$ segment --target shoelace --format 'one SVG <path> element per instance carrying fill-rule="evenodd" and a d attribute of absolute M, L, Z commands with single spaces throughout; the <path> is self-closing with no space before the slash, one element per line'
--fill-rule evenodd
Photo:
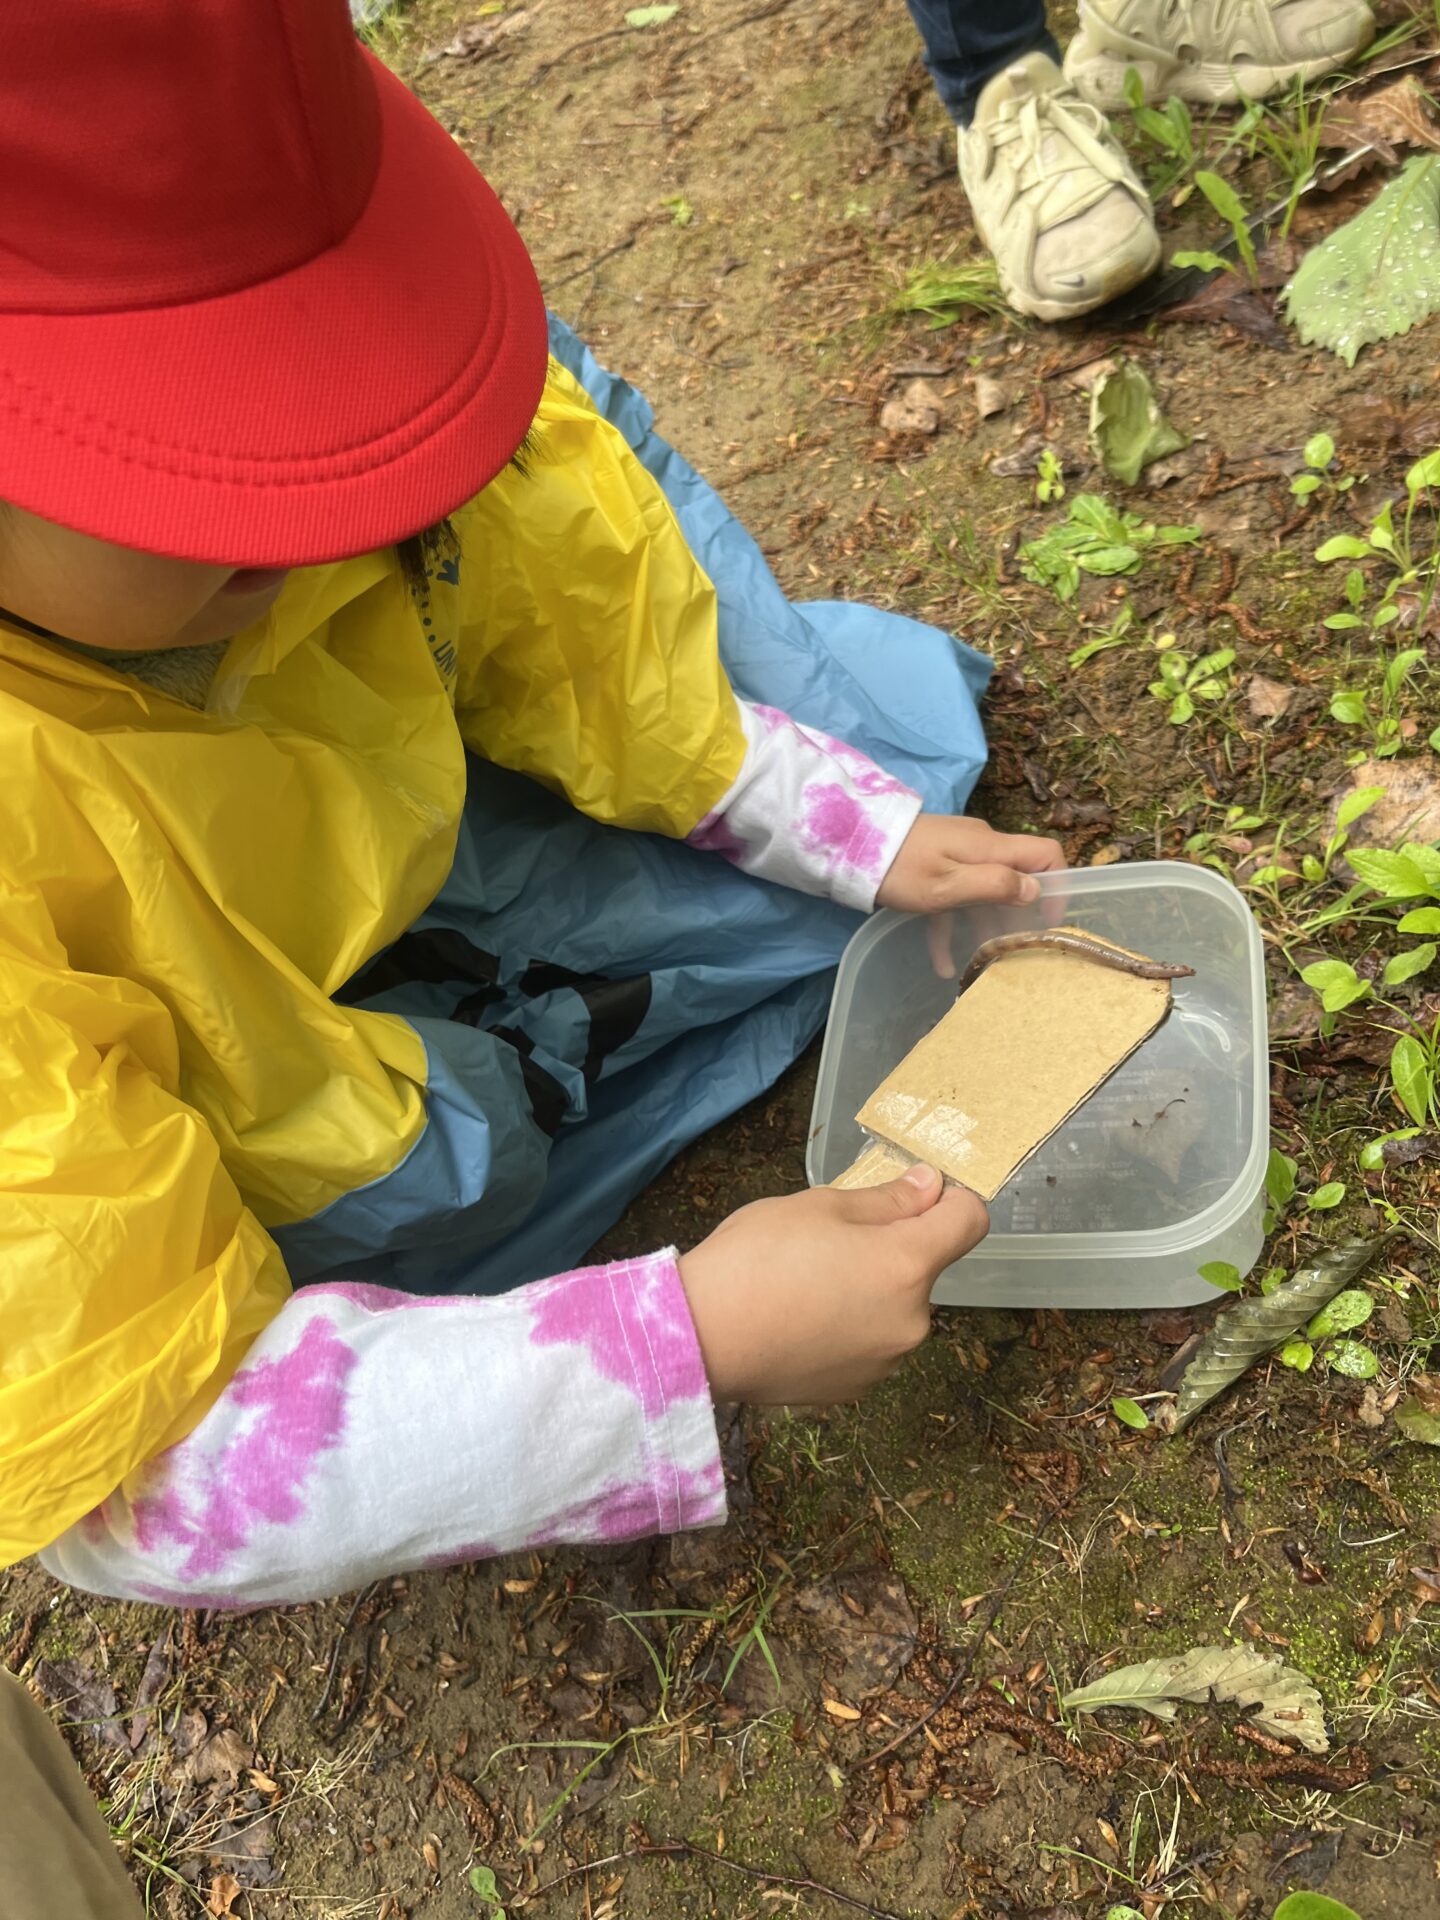
<path fill-rule="evenodd" d="M 1010 159 L 1020 196 L 1043 193 L 1037 211 L 1042 227 L 1085 210 L 1126 177 L 1123 158 L 1106 143 L 1108 124 L 1100 111 L 1072 94 L 1055 91 L 1032 95 L 987 130 L 997 156 L 1004 147 L 1019 146 Z M 1047 160 L 1043 155 L 1043 143 L 1050 132 L 1058 133 L 1071 151 L 1063 160 L 1053 151 Z M 1070 176 L 1086 171 L 1092 176 L 1089 186 L 1077 187 Z"/>

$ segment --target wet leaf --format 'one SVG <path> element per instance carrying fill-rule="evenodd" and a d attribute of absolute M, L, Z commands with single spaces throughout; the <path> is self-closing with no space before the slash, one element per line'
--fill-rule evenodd
<path fill-rule="evenodd" d="M 1351 367 L 1363 345 L 1407 332 L 1440 307 L 1440 160 L 1431 153 L 1411 159 L 1362 212 L 1313 248 L 1281 293 L 1281 300 L 1303 343 L 1329 347 Z"/>
<path fill-rule="evenodd" d="M 1121 1397 L 1112 1400 L 1111 1407 L 1117 1419 L 1130 1428 L 1137 1430 L 1147 1430 L 1151 1423 L 1148 1415 L 1133 1399 Z"/>
<path fill-rule="evenodd" d="M 1328 1251 L 1266 1295 L 1243 1298 L 1228 1308 L 1201 1342 L 1179 1384 L 1172 1429 L 1178 1433 L 1215 1397 L 1289 1338 L 1362 1273 L 1398 1235 L 1395 1229 Z"/>
<path fill-rule="evenodd" d="M 1399 1403 L 1394 1410 L 1395 1426 L 1407 1439 L 1424 1444 L 1440 1447 L 1440 1413 L 1427 1411 L 1418 1398 L 1412 1396 Z"/>
<path fill-rule="evenodd" d="M 1202 1702 L 1212 1695 L 1218 1701 L 1234 1701 L 1243 1708 L 1258 1707 L 1251 1724 L 1280 1738 L 1296 1740 L 1313 1754 L 1328 1750 L 1320 1696 L 1307 1677 L 1278 1659 L 1247 1647 L 1200 1646 L 1181 1654 L 1155 1659 L 1112 1672 L 1095 1683 L 1067 1694 L 1062 1703 L 1067 1708 L 1082 1707 L 1091 1711 L 1105 1705 L 1143 1711 L 1167 1722 L 1175 1717 L 1175 1701 Z"/>
<path fill-rule="evenodd" d="M 1340 1338 L 1332 1342 L 1326 1351 L 1325 1357 L 1330 1368 L 1347 1377 L 1362 1380 L 1371 1380 L 1378 1374 L 1379 1362 L 1374 1350 L 1364 1343 Z"/>
<path fill-rule="evenodd" d="M 1108 474 L 1133 487 L 1146 464 L 1189 446 L 1189 438 L 1173 426 L 1161 411 L 1147 373 L 1134 362 L 1125 361 L 1097 381 L 1092 389 L 1089 432 L 1091 446 Z"/>
<path fill-rule="evenodd" d="M 1431 113 L 1424 92 L 1410 74 L 1362 98 L 1327 103 L 1318 137 L 1323 146 L 1351 149 L 1373 145 L 1389 165 L 1398 159 L 1396 148 L 1404 145 L 1440 151 L 1440 131 Z"/>
<path fill-rule="evenodd" d="M 1306 1330 L 1309 1338 L 1316 1339 L 1349 1332 L 1366 1323 L 1372 1315 L 1374 1304 L 1369 1295 L 1358 1289 L 1346 1289 L 1337 1295 L 1311 1319 Z"/>
<path fill-rule="evenodd" d="M 1308 1372 L 1314 1361 L 1314 1348 L 1307 1340 L 1296 1338 L 1287 1341 L 1280 1350 L 1279 1357 L 1283 1365 L 1298 1372 Z"/>

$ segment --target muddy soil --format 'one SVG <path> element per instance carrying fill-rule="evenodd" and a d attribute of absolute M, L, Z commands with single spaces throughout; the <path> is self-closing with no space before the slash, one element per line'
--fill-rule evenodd
<path fill-rule="evenodd" d="M 775 1913 L 1099 1917 L 1113 1904 L 1267 1918 L 1286 1889 L 1322 1888 L 1370 1920 L 1440 1913 L 1440 1607 L 1440 1451 L 1404 1441 L 1384 1410 L 1389 1389 L 1427 1365 L 1439 1330 L 1433 1161 L 1361 1172 L 1358 1144 L 1397 1119 L 1383 1085 L 1389 1040 L 1364 1022 L 1327 1037 L 1293 968 L 1330 950 L 1264 872 L 1278 844 L 1316 848 L 1337 792 L 1403 771 L 1414 808 L 1435 801 L 1434 682 L 1398 700 L 1399 757 L 1347 765 L 1364 738 L 1329 719 L 1330 695 L 1370 669 L 1321 618 L 1343 604 L 1338 576 L 1311 558 L 1323 537 L 1367 525 L 1439 412 L 1436 324 L 1342 362 L 1221 320 L 1021 328 L 983 313 L 941 331 L 885 311 L 915 264 L 976 254 L 947 131 L 899 0 L 687 0 L 668 22 L 627 28 L 623 0 L 497 8 L 419 3 L 388 37 L 388 56 L 494 181 L 522 226 L 555 309 L 655 402 L 660 427 L 725 494 L 797 597 L 861 596 L 958 631 L 993 655 L 992 758 L 976 807 L 997 822 L 1059 833 L 1075 865 L 1159 857 L 1208 859 L 1255 886 L 1276 1000 L 1273 1133 L 1308 1189 L 1344 1180 L 1338 1209 L 1286 1214 L 1266 1258 L 1285 1269 L 1391 1208 L 1408 1233 L 1374 1277 L 1376 1382 L 1265 1365 L 1178 1439 L 1121 1424 L 1110 1402 L 1155 1392 L 1170 1357 L 1213 1313 L 938 1312 L 931 1343 L 863 1408 L 724 1421 L 733 1518 L 726 1529 L 594 1555 L 562 1552 L 399 1580 L 331 1603 L 238 1619 L 94 1602 L 22 1566 L 0 1583 L 0 1643 L 66 1722 L 151 1911 L 313 1919 L 487 1916 L 490 1884 L 508 1911 L 596 1920 Z M 1063 1713 L 1058 1696 L 1114 1665 L 1224 1640 L 1281 1656 L 1317 1684 L 1331 1729 L 1324 1757 L 1253 1737 L 1235 1706 L 1182 1706 L 1175 1721 Z M 744 1200 L 801 1186 L 814 1052 L 748 1111 L 686 1152 L 602 1244 L 605 1253 L 693 1239 Z M 1067 485 L 1201 534 L 1123 581 L 1086 578 L 1069 604 L 1022 576 L 1018 551 L 1065 510 L 1035 499 L 1036 461 L 1051 448 Z M 1093 363 L 1122 354 L 1142 364 L 1190 445 L 1128 492 L 1096 471 L 1085 441 Z M 1192 657 L 1233 647 L 1221 697 L 1181 727 L 1150 692 L 1158 631 Z M 1305 440 L 1324 428 L 1356 486 L 1292 498 Z M 1374 188 L 1373 175 L 1302 203 L 1293 238 L 1306 246 Z M 885 431 L 883 405 L 917 380 L 940 417 L 935 433 Z M 1196 196 L 1162 212 L 1168 238 L 1216 243 Z M 1131 637 L 1071 667 L 1070 652 L 1129 613 Z M 1260 159 L 1239 174 L 1253 205 L 1275 186 Z"/>

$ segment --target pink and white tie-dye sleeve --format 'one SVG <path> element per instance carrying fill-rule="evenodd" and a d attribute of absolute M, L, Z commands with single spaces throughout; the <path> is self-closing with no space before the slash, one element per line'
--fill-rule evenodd
<path fill-rule="evenodd" d="M 688 836 L 688 844 L 720 854 L 749 873 L 868 912 L 874 907 L 876 892 L 922 808 L 919 795 L 854 748 L 771 707 L 739 702 L 747 744 L 746 757 L 738 778 L 716 808 Z"/>
<path fill-rule="evenodd" d="M 97 1593 L 175 1605 L 234 1608 L 323 1598 L 398 1572 L 550 1545 L 613 1542 L 719 1522 L 726 1514 L 723 1478 L 709 1388 L 673 1250 L 640 1260 L 579 1270 L 496 1297 L 416 1296 L 362 1284 L 323 1283 L 299 1289 L 250 1350 L 245 1364 L 191 1435 L 131 1475 L 116 1492 L 39 1556 L 54 1576 Z"/>

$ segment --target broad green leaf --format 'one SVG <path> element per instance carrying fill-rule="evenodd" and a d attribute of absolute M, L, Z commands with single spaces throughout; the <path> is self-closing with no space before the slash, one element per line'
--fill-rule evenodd
<path fill-rule="evenodd" d="M 625 23 L 628 27 L 639 29 L 664 24 L 674 17 L 679 10 L 678 4 L 662 4 L 632 8 L 624 16 Z"/>
<path fill-rule="evenodd" d="M 1345 1196 L 1346 1187 L 1344 1182 L 1330 1182 L 1310 1194 L 1305 1201 L 1308 1211 L 1328 1211 L 1339 1205 Z"/>
<path fill-rule="evenodd" d="M 1384 628 L 1399 618 L 1400 614 L 1400 607 L 1392 600 L 1387 600 L 1377 611 L 1372 622 L 1372 627 L 1376 630 Z"/>
<path fill-rule="evenodd" d="M 1138 1710 L 1167 1721 L 1175 1718 L 1175 1702 L 1233 1701 L 1244 1707 L 1259 1706 L 1251 1724 L 1273 1734 L 1297 1741 L 1313 1754 L 1328 1750 L 1321 1700 L 1309 1678 L 1280 1660 L 1245 1646 L 1199 1646 L 1179 1654 L 1154 1659 L 1108 1673 L 1099 1680 L 1065 1695 L 1062 1706 L 1093 1711 L 1104 1706 Z"/>
<path fill-rule="evenodd" d="M 1148 1415 L 1133 1399 L 1122 1397 L 1112 1399 L 1111 1408 L 1117 1419 L 1130 1428 L 1138 1430 L 1147 1429 L 1151 1423 Z"/>
<path fill-rule="evenodd" d="M 1192 719 L 1194 712 L 1194 703 L 1189 693 L 1182 690 L 1176 697 L 1170 711 L 1169 720 L 1172 725 L 1181 725 Z"/>
<path fill-rule="evenodd" d="M 1440 908 L 1419 908 L 1408 911 L 1397 923 L 1398 929 L 1402 933 L 1425 934 L 1440 934 Z"/>
<path fill-rule="evenodd" d="M 1298 1162 L 1273 1147 L 1269 1152 L 1265 1182 L 1266 1191 L 1274 1207 L 1282 1211 L 1294 1195 Z"/>
<path fill-rule="evenodd" d="M 1279 297 L 1303 342 L 1326 345 L 1352 367 L 1363 345 L 1404 333 L 1434 312 L 1440 303 L 1440 167 L 1432 153 L 1410 160 L 1365 209 L 1310 250 Z"/>
<path fill-rule="evenodd" d="M 1147 373 L 1132 361 L 1122 361 L 1114 370 L 1097 381 L 1092 390 L 1089 429 L 1090 444 L 1106 471 L 1127 485 L 1135 485 L 1143 468 L 1158 458 L 1186 447 L 1191 443 L 1162 413 Z"/>
<path fill-rule="evenodd" d="M 1403 899 L 1425 894 L 1428 890 L 1426 875 L 1421 865 L 1406 851 L 1353 848 L 1347 856 L 1350 866 L 1366 885 L 1387 899 Z"/>
<path fill-rule="evenodd" d="M 1144 1916 L 1136 1909 L 1128 1905 L 1120 1904 L 1111 1906 L 1106 1912 L 1105 1920 L 1144 1920 Z"/>
<path fill-rule="evenodd" d="M 1224 670 L 1233 664 L 1236 654 L 1234 648 L 1224 648 L 1211 653 L 1198 660 L 1192 670 L 1192 678 L 1206 677 Z"/>
<path fill-rule="evenodd" d="M 1395 546 L 1392 511 L 1388 501 L 1381 509 L 1372 525 L 1368 536 L 1371 546 L 1383 551 L 1394 554 Z"/>
<path fill-rule="evenodd" d="M 1363 601 L 1365 589 L 1365 576 L 1357 569 L 1352 568 L 1347 574 L 1344 588 L 1346 599 L 1352 607 L 1358 607 Z"/>
<path fill-rule="evenodd" d="M 1326 563 L 1343 558 L 1359 559 L 1372 557 L 1372 549 L 1367 541 L 1351 535 L 1337 535 L 1323 543 L 1315 552 L 1314 557 L 1318 562 Z"/>
<path fill-rule="evenodd" d="M 1320 860 L 1309 854 L 1302 856 L 1301 869 L 1304 879 L 1311 884 L 1317 884 L 1325 878 L 1326 869 Z"/>
<path fill-rule="evenodd" d="M 1440 484 L 1440 451 L 1434 451 L 1415 462 L 1407 472 L 1406 479 L 1407 492 L 1413 497 L 1426 487 Z"/>
<path fill-rule="evenodd" d="M 1365 699 L 1361 693 L 1352 691 L 1341 691 L 1332 696 L 1329 707 L 1330 716 L 1344 725 L 1358 725 L 1364 722 L 1366 715 Z"/>
<path fill-rule="evenodd" d="M 1313 963 L 1302 970 L 1301 978 L 1320 995 L 1323 1006 L 1327 1012 L 1338 1012 L 1357 1001 L 1369 997 L 1372 991 L 1370 983 L 1359 979 L 1352 966 L 1337 960 L 1326 960 Z"/>
<path fill-rule="evenodd" d="M 1426 971 L 1434 962 L 1437 952 L 1436 943 L 1428 943 L 1394 956 L 1386 965 L 1383 975 L 1383 982 L 1387 985 L 1401 984 Z"/>
<path fill-rule="evenodd" d="M 1137 68 L 1130 64 L 1126 69 L 1123 77 L 1122 88 L 1127 105 L 1134 111 L 1144 106 L 1146 101 L 1146 94 L 1144 82 Z"/>
<path fill-rule="evenodd" d="M 1234 188 L 1220 176 L 1209 170 L 1200 170 L 1195 175 L 1196 184 L 1214 210 L 1225 220 L 1233 226 L 1243 225 L 1247 219 L 1246 209 Z"/>
<path fill-rule="evenodd" d="M 1440 1416 L 1426 1411 L 1416 1398 L 1408 1398 L 1395 1407 L 1394 1416 L 1396 1427 L 1407 1439 L 1434 1446 L 1440 1446 Z"/>
<path fill-rule="evenodd" d="M 1373 1379 L 1379 1371 L 1379 1360 L 1373 1349 L 1363 1343 L 1346 1339 L 1332 1341 L 1326 1350 L 1326 1361 L 1331 1369 L 1348 1377 L 1363 1380 Z"/>
<path fill-rule="evenodd" d="M 1303 1339 L 1291 1339 L 1280 1349 L 1279 1358 L 1284 1366 L 1300 1372 L 1307 1372 L 1313 1363 L 1314 1355 L 1313 1347 Z"/>
<path fill-rule="evenodd" d="M 1391 1140 L 1404 1140 L 1416 1137 L 1422 1129 L 1417 1126 L 1393 1130 L 1365 1144 L 1358 1157 L 1361 1168 L 1367 1171 L 1377 1171 L 1385 1165 L 1384 1147 Z"/>
<path fill-rule="evenodd" d="M 1329 434 L 1322 432 L 1311 437 L 1304 447 L 1303 456 L 1307 466 L 1322 471 L 1327 468 L 1334 456 L 1335 448 L 1333 440 Z"/>
<path fill-rule="evenodd" d="M 1212 1286 L 1224 1291 L 1237 1292 L 1242 1288 L 1242 1277 L 1237 1267 L 1227 1262 L 1216 1261 L 1205 1263 L 1198 1268 L 1199 1276 Z"/>
<path fill-rule="evenodd" d="M 1260 1280 L 1260 1292 L 1262 1296 L 1267 1297 L 1273 1294 L 1286 1279 L 1285 1268 L 1276 1267 L 1267 1270 Z"/>
<path fill-rule="evenodd" d="M 1314 473 L 1304 473 L 1291 480 L 1290 491 L 1296 498 L 1305 498 L 1315 493 L 1322 484 L 1321 477 Z"/>
<path fill-rule="evenodd" d="M 1337 828 L 1344 830 L 1373 808 L 1376 803 L 1385 796 L 1386 789 L 1378 786 L 1369 786 L 1352 791 L 1341 803 L 1337 813 Z"/>
<path fill-rule="evenodd" d="M 1440 895 L 1440 845 L 1424 842 L 1406 841 L 1399 850 L 1401 855 L 1419 869 L 1426 881 L 1426 885 Z"/>
<path fill-rule="evenodd" d="M 1417 664 L 1423 662 L 1426 656 L 1423 649 L 1406 649 L 1395 656 L 1387 665 L 1384 676 L 1384 685 L 1387 692 L 1394 696 Z"/>
<path fill-rule="evenodd" d="M 483 1900 L 487 1902 L 492 1910 L 488 1920 L 507 1920 L 494 1872 L 487 1866 L 477 1864 L 471 1868 L 467 1877 L 469 1886 Z"/>
<path fill-rule="evenodd" d="M 1339 1293 L 1311 1319 L 1306 1329 L 1307 1336 L 1313 1340 L 1350 1332 L 1366 1323 L 1373 1313 L 1374 1303 L 1370 1296 L 1361 1289 L 1351 1288 Z"/>
<path fill-rule="evenodd" d="M 1423 1127 L 1427 1121 L 1433 1088 L 1431 1073 L 1424 1049 L 1414 1037 L 1405 1036 L 1398 1040 L 1392 1052 L 1390 1063 L 1391 1080 L 1403 1105 L 1417 1125 Z"/>
<path fill-rule="evenodd" d="M 1325 618 L 1322 625 L 1329 630 L 1340 631 L 1362 628 L 1365 624 L 1364 620 L 1358 615 L 1352 612 L 1338 612 Z"/>
<path fill-rule="evenodd" d="M 1233 263 L 1213 251 L 1201 249 L 1197 250 L 1181 249 L 1172 254 L 1170 265 L 1177 268 L 1196 268 L 1207 272 L 1226 271 L 1236 271 Z"/>
<path fill-rule="evenodd" d="M 1301 1891 L 1287 1896 L 1275 1910 L 1273 1920 L 1361 1920 L 1361 1916 L 1348 1906 L 1332 1897 L 1309 1891 Z"/>

